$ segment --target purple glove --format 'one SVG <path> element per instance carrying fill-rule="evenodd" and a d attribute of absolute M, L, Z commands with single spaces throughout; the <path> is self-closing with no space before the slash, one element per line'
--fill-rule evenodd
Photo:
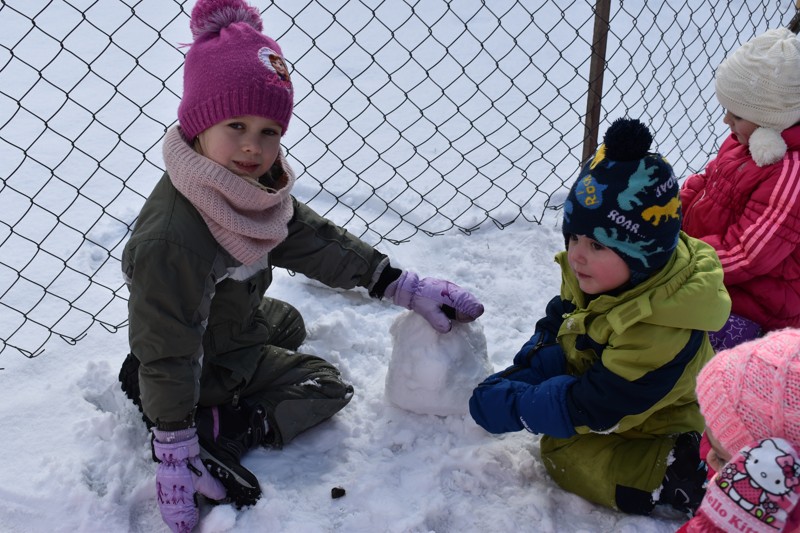
<path fill-rule="evenodd" d="M 483 314 L 484 310 L 483 306 L 474 295 L 451 282 L 435 278 L 425 278 L 420 280 L 416 273 L 403 271 L 399 278 L 387 286 L 384 296 L 391 298 L 395 304 L 404 307 L 420 314 L 429 322 L 434 329 L 441 333 L 448 333 L 453 325 L 441 306 L 448 306 L 454 310 L 454 319 L 460 322 L 471 322 Z"/>
<path fill-rule="evenodd" d="M 154 429 L 153 447 L 156 458 L 160 461 L 156 474 L 156 482 L 158 505 L 164 522 L 176 533 L 190 533 L 199 521 L 199 513 L 196 502 L 195 491 L 213 500 L 223 500 L 226 495 L 226 490 L 218 479 L 212 477 L 200 460 L 198 439 L 195 427 L 173 432 Z"/>

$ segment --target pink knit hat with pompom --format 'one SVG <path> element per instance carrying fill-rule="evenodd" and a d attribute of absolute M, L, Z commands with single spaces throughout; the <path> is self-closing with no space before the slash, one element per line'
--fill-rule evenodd
<path fill-rule="evenodd" d="M 219 122 L 235 116 L 253 115 L 275 120 L 286 133 L 293 109 L 293 88 L 282 52 L 276 41 L 261 33 L 263 27 L 259 11 L 242 0 L 198 0 L 192 11 L 190 26 L 194 41 L 186 55 L 184 69 L 184 92 L 178 111 L 178 117 L 183 134 L 191 141 L 201 132 Z"/>
<path fill-rule="evenodd" d="M 704 367 L 698 377 L 696 390 L 701 411 L 705 418 L 707 426 L 726 451 L 733 454 L 756 441 L 769 437 L 783 438 L 797 448 L 800 444 L 800 329 L 785 329 L 769 333 L 763 337 L 717 353 Z"/>

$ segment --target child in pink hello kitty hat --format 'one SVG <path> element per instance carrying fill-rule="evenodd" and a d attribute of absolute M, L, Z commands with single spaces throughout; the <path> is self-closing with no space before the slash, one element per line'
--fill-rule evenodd
<path fill-rule="evenodd" d="M 680 529 L 679 533 L 743 531 L 752 532 L 800 531 L 800 417 L 800 329 L 785 329 L 769 333 L 764 337 L 718 353 L 700 372 L 697 382 L 697 397 L 707 425 L 706 432 L 712 447 L 707 457 L 710 469 L 716 470 L 716 474 L 710 481 L 705 497 L 695 516 Z"/>

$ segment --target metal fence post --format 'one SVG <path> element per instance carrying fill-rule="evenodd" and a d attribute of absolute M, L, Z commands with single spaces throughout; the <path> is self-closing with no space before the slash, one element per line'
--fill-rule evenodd
<path fill-rule="evenodd" d="M 794 16 L 788 25 L 788 29 L 796 34 L 800 31 L 800 0 L 797 0 L 795 4 L 796 8 L 796 12 Z"/>
<path fill-rule="evenodd" d="M 597 0 L 595 7 L 595 16 L 592 43 L 592 52 L 589 76 L 589 84 L 587 94 L 587 104 L 585 120 L 585 129 L 582 161 L 586 161 L 596 151 L 603 90 L 603 78 L 605 67 L 605 61 L 610 11 L 610 0 Z"/>

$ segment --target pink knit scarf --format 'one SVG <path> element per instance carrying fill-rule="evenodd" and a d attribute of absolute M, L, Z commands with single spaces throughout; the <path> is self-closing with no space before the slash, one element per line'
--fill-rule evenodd
<path fill-rule="evenodd" d="M 281 182 L 278 190 L 268 188 L 253 180 L 239 176 L 193 150 L 187 143 L 177 126 L 169 129 L 164 139 L 163 154 L 167 172 L 175 188 L 187 198 L 200 213 L 217 242 L 236 259 L 247 265 L 252 265 L 285 239 L 288 233 L 288 223 L 293 214 L 293 205 L 289 194 L 296 178 L 281 153 L 278 162 L 283 169 L 283 175 L 275 177 Z"/>

